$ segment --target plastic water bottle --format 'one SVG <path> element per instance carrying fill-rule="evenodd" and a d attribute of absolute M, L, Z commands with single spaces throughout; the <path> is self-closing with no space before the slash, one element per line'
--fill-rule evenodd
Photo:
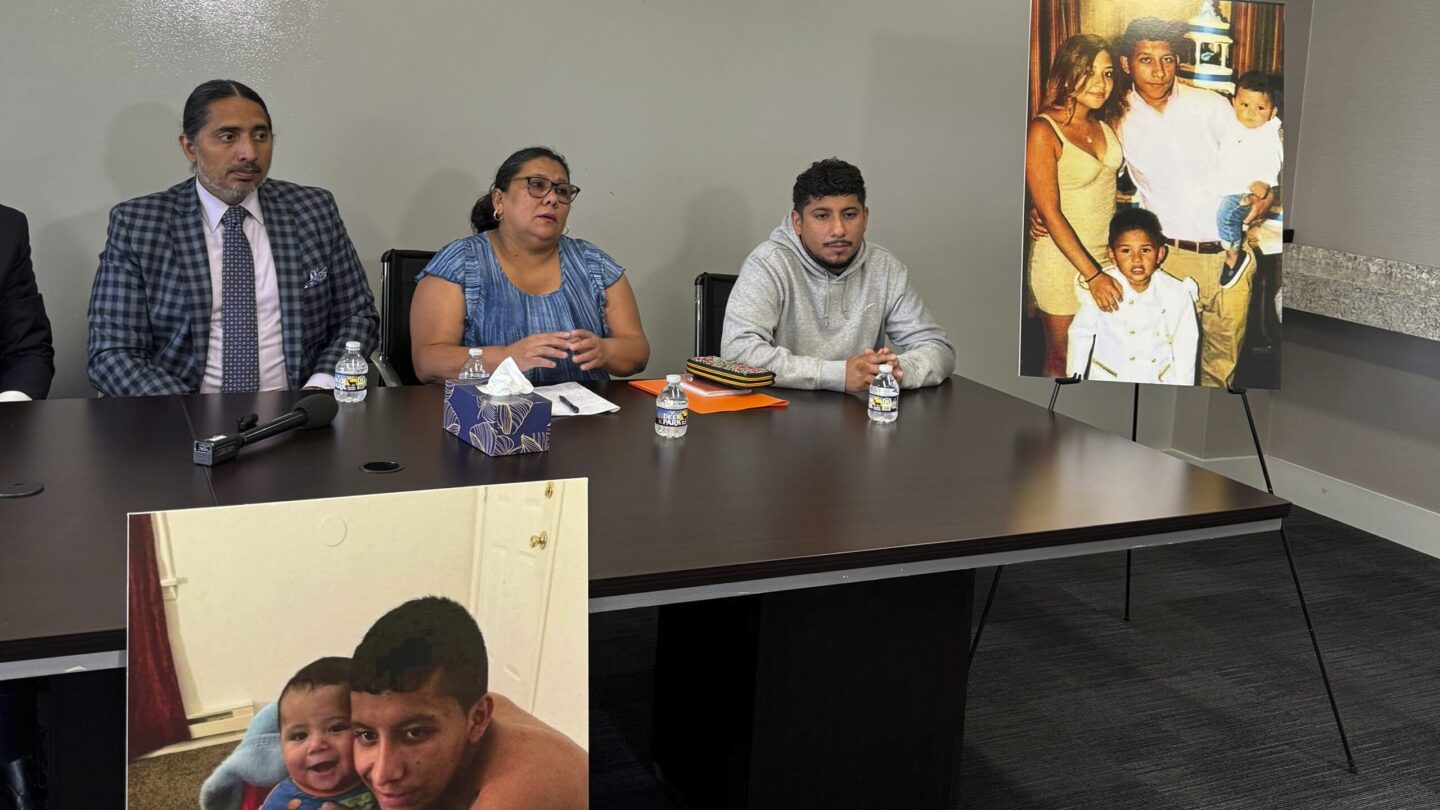
<path fill-rule="evenodd" d="M 337 363 L 335 371 L 335 385 L 334 396 L 336 401 L 342 403 L 357 403 L 365 400 L 367 393 L 367 378 L 369 367 L 367 362 L 361 353 L 361 343 L 357 341 L 346 341 L 346 352 Z"/>
<path fill-rule="evenodd" d="M 871 421 L 882 423 L 894 422 L 898 417 L 899 398 L 900 392 L 898 384 L 892 374 L 892 366 L 888 364 L 880 364 L 878 373 L 869 387 L 868 406 L 868 416 Z"/>
<path fill-rule="evenodd" d="M 460 371 L 457 379 L 482 383 L 490 377 L 483 361 L 483 350 L 478 347 L 470 347 L 469 352 L 469 358 Z"/>
<path fill-rule="evenodd" d="M 688 416 L 688 400 L 681 383 L 681 377 L 677 374 L 671 374 L 666 376 L 666 385 L 658 395 L 656 403 L 655 428 L 657 435 L 667 438 L 678 438 L 686 435 Z"/>

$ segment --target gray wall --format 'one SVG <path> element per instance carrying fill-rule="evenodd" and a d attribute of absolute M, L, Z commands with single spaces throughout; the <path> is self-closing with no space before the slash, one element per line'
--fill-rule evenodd
<path fill-rule="evenodd" d="M 1305 136 L 1300 145 L 1293 192 L 1297 243 L 1440 268 L 1440 151 L 1435 147 L 1440 112 L 1431 56 L 1440 33 L 1440 4 L 1314 0 L 1304 111 Z M 1440 343 L 1319 317 L 1286 313 L 1283 389 L 1270 400 L 1270 453 L 1300 465 L 1439 512 L 1440 508 Z"/>
<path fill-rule="evenodd" d="M 376 287 L 379 255 L 388 247 L 436 248 L 468 232 L 468 210 L 501 159 L 513 149 L 536 142 L 554 145 L 571 158 L 574 181 L 584 189 L 570 217 L 572 233 L 596 241 L 629 269 L 655 351 L 649 372 L 675 371 L 691 345 L 692 279 L 701 271 L 732 271 L 787 213 L 792 178 L 812 160 L 838 153 L 859 164 L 871 182 L 872 237 L 904 257 L 933 307 L 971 348 L 961 372 L 996 380 L 1013 376 L 1017 319 L 1003 303 L 1017 299 L 1018 219 L 1029 3 L 841 2 L 825 14 L 805 4 L 559 0 L 537 13 L 533 4 L 318 2 L 189 3 L 77 1 L 60 5 L 7 2 L 0 37 L 0 93 L 0 198 L 31 216 L 37 272 L 55 325 L 59 371 L 54 396 L 84 396 L 85 309 L 110 206 L 122 199 L 165 188 L 188 175 L 175 139 L 183 98 L 202 79 L 223 76 L 250 82 L 268 99 L 278 133 L 273 176 L 331 188 Z"/>
<path fill-rule="evenodd" d="M 1299 152 L 1294 195 L 1296 241 L 1325 248 L 1431 266 L 1440 266 L 1440 156 L 1435 134 L 1440 121 L 1440 95 L 1432 68 L 1434 50 L 1440 35 L 1440 4 L 1428 2 L 1355 2 L 1351 0 L 1314 0 L 1305 122 L 1309 135 Z"/>

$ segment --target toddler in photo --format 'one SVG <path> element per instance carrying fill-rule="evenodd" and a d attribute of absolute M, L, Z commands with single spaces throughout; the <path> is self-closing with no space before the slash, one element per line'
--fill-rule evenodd
<path fill-rule="evenodd" d="M 1067 374 L 1087 379 L 1189 385 L 1195 382 L 1198 332 L 1195 302 L 1199 291 L 1194 279 L 1179 280 L 1159 270 L 1168 252 L 1157 216 L 1148 210 L 1131 208 L 1118 212 L 1110 222 L 1107 253 L 1111 263 L 1101 270 L 1122 284 L 1123 297 L 1116 312 L 1103 312 L 1088 293 L 1079 295 L 1080 308 L 1068 331 Z"/>
<path fill-rule="evenodd" d="M 1221 189 L 1238 192 L 1224 196 L 1216 215 L 1220 240 L 1225 249 L 1225 263 L 1220 279 L 1220 287 L 1228 289 L 1237 281 L 1254 260 L 1243 248 L 1244 234 L 1255 198 L 1264 198 L 1279 181 L 1283 158 L 1281 122 L 1276 115 L 1276 94 L 1272 77 L 1260 71 L 1248 71 L 1240 77 L 1232 103 L 1235 114 L 1234 127 L 1221 139 L 1219 157 Z"/>
<path fill-rule="evenodd" d="M 281 747 L 288 777 L 274 788 L 265 801 L 262 810 L 379 810 L 375 799 L 362 782 L 355 768 L 352 755 L 354 740 L 350 715 L 350 659 L 326 656 L 300 669 L 284 687 L 277 702 Z"/>

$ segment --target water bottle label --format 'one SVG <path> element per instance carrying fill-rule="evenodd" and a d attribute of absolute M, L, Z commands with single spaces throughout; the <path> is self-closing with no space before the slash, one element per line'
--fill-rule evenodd
<path fill-rule="evenodd" d="M 348 392 L 356 392 L 366 390 L 367 384 L 367 379 L 365 375 L 345 375 L 337 378 L 337 389 Z"/>
<path fill-rule="evenodd" d="M 898 396 L 890 396 L 874 393 L 869 394 L 869 410 L 882 413 L 895 412 L 898 408 Z"/>
<path fill-rule="evenodd" d="M 657 406 L 655 418 L 656 424 L 668 427 L 681 427 L 685 426 L 688 416 L 688 408 L 680 409 L 670 409 Z"/>

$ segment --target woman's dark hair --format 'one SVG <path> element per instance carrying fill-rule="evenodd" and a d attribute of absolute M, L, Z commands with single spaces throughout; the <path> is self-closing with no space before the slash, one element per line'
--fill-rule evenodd
<path fill-rule="evenodd" d="M 1092 34 L 1078 34 L 1067 39 L 1056 52 L 1046 83 L 1041 109 L 1065 107 L 1090 78 L 1095 59 L 1102 52 L 1109 54 L 1112 64 L 1112 77 L 1116 77 L 1121 72 L 1115 50 L 1106 39 Z M 1117 121 L 1122 110 L 1117 78 L 1104 104 L 1095 114 L 1098 119 L 1112 124 Z"/>
<path fill-rule="evenodd" d="M 565 158 L 553 149 L 543 146 L 532 146 L 514 152 L 497 169 L 494 181 L 490 189 L 476 201 L 471 213 L 471 223 L 475 233 L 478 234 L 498 227 L 498 222 L 494 216 L 494 206 L 491 192 L 496 189 L 504 189 L 508 187 L 525 163 L 538 158 L 550 159 L 560 164 L 568 177 L 570 171 Z"/>
<path fill-rule="evenodd" d="M 863 177 L 858 168 L 840 159 L 833 157 L 815 162 L 796 178 L 792 191 L 792 201 L 795 212 L 802 214 L 805 206 L 811 201 L 830 196 L 856 196 L 861 205 L 865 205 L 866 193 Z"/>
<path fill-rule="evenodd" d="M 208 124 L 210 117 L 210 107 L 214 102 L 225 98 L 240 97 L 251 101 L 260 106 L 266 117 L 267 125 L 271 123 L 270 116 L 266 104 L 256 91 L 238 81 L 217 79 L 208 81 L 196 87 L 188 97 L 184 107 L 182 122 L 182 131 L 187 140 L 193 142 L 201 129 Z"/>

